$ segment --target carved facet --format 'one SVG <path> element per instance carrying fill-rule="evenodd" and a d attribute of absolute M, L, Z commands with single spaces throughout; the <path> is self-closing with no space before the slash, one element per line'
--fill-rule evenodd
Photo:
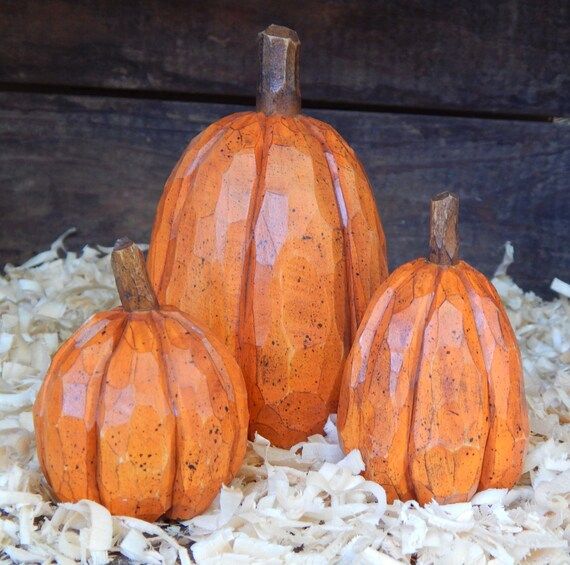
<path fill-rule="evenodd" d="M 459 208 L 459 201 L 456 195 L 448 192 L 444 192 L 433 198 L 431 202 L 430 229 L 430 254 L 429 258 L 432 262 L 443 265 L 450 265 L 457 261 L 459 254 L 459 237 L 458 230 Z"/>
<path fill-rule="evenodd" d="M 299 113 L 301 108 L 301 102 L 299 72 L 300 42 L 296 32 L 288 28 L 271 24 L 267 29 L 259 34 L 259 54 L 260 58 L 256 105 L 258 111 L 267 114 L 295 115 Z"/>

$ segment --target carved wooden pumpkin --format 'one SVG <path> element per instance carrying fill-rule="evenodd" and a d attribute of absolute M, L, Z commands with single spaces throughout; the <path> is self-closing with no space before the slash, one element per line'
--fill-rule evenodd
<path fill-rule="evenodd" d="M 339 406 L 338 423 L 341 441 L 345 452 L 359 447 L 366 465 L 365 476 L 384 485 L 389 499 L 416 499 L 425 504 L 434 498 L 441 503 L 467 501 L 478 489 L 512 487 L 520 475 L 529 432 L 520 355 L 516 339 L 498 295 L 485 276 L 457 258 L 458 244 L 457 231 L 458 199 L 447 192 L 432 200 L 430 260 L 418 259 L 396 269 L 374 296 L 363 320 L 345 368 Z"/>
<path fill-rule="evenodd" d="M 35 403 L 34 414 L 38 455 L 45 475 L 57 497 L 64 502 L 86 498 L 101 502 L 113 513 L 153 520 L 166 513 L 173 518 L 189 518 L 205 510 L 219 491 L 222 484 L 231 480 L 240 466 L 246 449 L 248 416 L 245 384 L 238 365 L 223 345 L 203 331 L 184 314 L 171 307 L 158 308 L 146 274 L 143 255 L 131 241 L 121 239 L 113 251 L 112 262 L 123 307 L 93 315 L 56 353 Z"/>
<path fill-rule="evenodd" d="M 321 430 L 329 413 L 336 411 L 342 367 L 358 325 L 373 291 L 387 275 L 385 240 L 368 179 L 354 152 L 330 125 L 300 114 L 298 67 L 299 42 L 295 31 L 272 25 L 261 36 L 261 76 L 258 89 L 257 111 L 234 114 L 213 124 L 191 142 L 167 182 L 155 220 L 148 260 L 150 278 L 161 303 L 175 305 L 209 328 L 234 352 L 246 378 L 250 412 L 250 433 L 259 432 L 277 445 L 285 448 Z"/>

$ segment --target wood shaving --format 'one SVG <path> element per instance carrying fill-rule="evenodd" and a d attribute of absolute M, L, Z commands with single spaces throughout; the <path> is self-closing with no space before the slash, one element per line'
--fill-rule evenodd
<path fill-rule="evenodd" d="M 0 278 L 0 549 L 0 563 L 106 563 L 120 555 L 141 563 L 288 563 L 328 564 L 457 563 L 570 563 L 568 548 L 570 537 L 570 312 L 566 283 L 554 283 L 561 297 L 549 302 L 518 288 L 506 273 L 514 253 L 510 245 L 493 281 L 507 307 L 522 349 L 532 434 L 523 477 L 512 491 L 496 489 L 478 493 L 470 503 L 420 506 L 414 502 L 387 504 L 383 488 L 359 475 L 364 465 L 357 450 L 344 456 L 339 448 L 334 415 L 328 420 L 324 435 L 316 435 L 288 450 L 274 448 L 260 435 L 251 443 L 238 477 L 222 490 L 207 513 L 188 521 L 152 524 L 132 518 L 111 516 L 105 508 L 91 501 L 56 505 L 40 472 L 35 451 L 31 407 L 56 348 L 92 313 L 117 305 L 107 248 L 85 247 L 80 254 L 64 251 L 65 233 L 51 247 L 18 267 L 7 266 L 5 276 Z"/>

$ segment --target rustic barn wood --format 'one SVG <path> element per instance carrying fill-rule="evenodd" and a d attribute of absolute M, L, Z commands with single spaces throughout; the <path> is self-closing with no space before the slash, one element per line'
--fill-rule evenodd
<path fill-rule="evenodd" d="M 295 2 L 244 0 L 237 2 L 226 0 L 145 0 L 137 3 L 108 0 L 4 0 L 0 7 L 0 82 L 7 83 L 144 90 L 160 95 L 167 93 L 237 96 L 253 96 L 256 76 L 256 34 L 271 23 L 290 26 L 298 32 L 303 44 L 302 90 L 305 100 L 331 103 L 363 104 L 561 116 L 570 113 L 570 4 L 565 0 L 510 0 L 474 2 L 467 0 L 415 0 L 404 2 L 365 0 L 344 3 L 336 0 L 308 0 Z"/>
<path fill-rule="evenodd" d="M 386 231 L 391 267 L 424 254 L 428 225 L 427 204 L 432 195 L 447 189 L 458 193 L 462 202 L 461 240 L 462 258 L 489 275 L 501 258 L 503 242 L 510 239 L 516 248 L 516 262 L 511 271 L 520 285 L 543 293 L 554 276 L 570 280 L 570 251 L 564 240 L 570 215 L 568 176 L 570 169 L 570 126 L 567 121 L 544 123 L 339 111 L 310 111 L 311 115 L 332 123 L 359 154 L 370 176 Z M 46 246 L 69 226 L 78 226 L 79 234 L 68 241 L 76 248 L 86 242 L 111 244 L 117 236 L 127 233 L 139 241 L 148 241 L 155 208 L 168 174 L 191 137 L 222 115 L 247 108 L 228 105 L 4 93 L 0 95 L 0 141 L 2 148 L 0 172 L 1 261 L 20 262 Z"/>

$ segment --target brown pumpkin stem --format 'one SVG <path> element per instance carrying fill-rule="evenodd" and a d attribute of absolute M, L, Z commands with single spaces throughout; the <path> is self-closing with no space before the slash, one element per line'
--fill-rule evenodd
<path fill-rule="evenodd" d="M 442 265 L 450 265 L 458 261 L 459 249 L 458 220 L 459 214 L 459 199 L 455 194 L 448 192 L 443 192 L 432 198 L 431 203 L 430 230 L 430 250 L 429 261 Z"/>
<path fill-rule="evenodd" d="M 257 111 L 262 112 L 268 115 L 273 114 L 294 115 L 300 113 L 301 103 L 299 73 L 299 64 L 300 42 L 296 32 L 288 28 L 276 25 L 271 25 L 258 35 L 259 43 L 260 67 L 256 101 Z"/>
<path fill-rule="evenodd" d="M 117 240 L 111 256 L 111 262 L 117 288 L 122 305 L 125 311 L 145 311 L 157 309 L 158 305 L 156 297 L 153 291 L 148 276 L 144 256 L 138 247 L 129 239 L 124 237 Z"/>

